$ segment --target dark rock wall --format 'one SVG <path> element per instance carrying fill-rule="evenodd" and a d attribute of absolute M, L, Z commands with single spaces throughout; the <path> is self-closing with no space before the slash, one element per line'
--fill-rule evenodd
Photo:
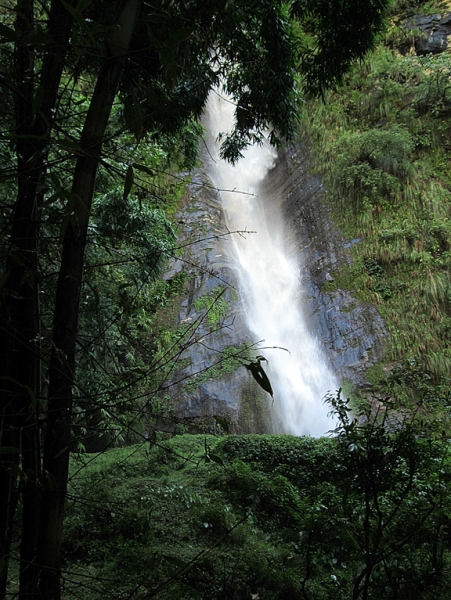
<path fill-rule="evenodd" d="M 417 15 L 403 24 L 406 30 L 421 32 L 423 34 L 414 38 L 414 44 L 415 51 L 417 55 L 437 54 L 443 52 L 448 48 L 449 40 L 451 33 L 451 13 L 441 14 L 437 13 L 432 15 Z M 406 44 L 405 52 L 410 51 L 410 44 Z"/>
<path fill-rule="evenodd" d="M 196 172 L 179 216 L 181 233 L 179 242 L 184 248 L 183 256 L 172 262 L 168 278 L 181 270 L 188 272 L 187 293 L 180 306 L 178 322 L 194 326 L 191 342 L 182 354 L 184 368 L 175 373 L 169 387 L 172 403 L 181 418 L 227 416 L 236 424 L 237 431 L 271 431 L 267 399 L 243 366 L 230 373 L 222 373 L 197 385 L 193 384 L 196 373 L 201 373 L 220 359 L 220 350 L 252 341 L 244 319 L 234 269 L 229 258 L 232 241 L 225 225 L 218 195 L 211 186 L 204 168 Z M 350 259 L 349 247 L 359 240 L 344 240 L 331 221 L 327 206 L 323 203 L 321 181 L 308 173 L 308 147 L 300 144 L 281 156 L 263 184 L 272 199 L 268 211 L 280 205 L 289 226 L 289 234 L 299 251 L 305 306 L 312 329 L 323 343 L 333 369 L 342 382 L 346 380 L 359 387 L 366 386 L 365 371 L 381 356 L 386 335 L 384 324 L 375 308 L 358 302 L 349 291 L 323 292 L 324 282 L 332 280 L 331 272 Z M 209 325 L 203 311 L 197 312 L 194 306 L 195 299 L 206 295 L 219 286 L 225 287 L 223 298 L 228 302 L 228 315 L 214 326 Z"/>
<path fill-rule="evenodd" d="M 303 144 L 299 144 L 280 159 L 273 176 L 285 182 L 285 190 L 280 199 L 284 213 L 294 232 L 301 257 L 301 276 L 305 293 L 309 300 L 306 309 L 309 314 L 311 325 L 321 340 L 334 370 L 341 381 L 350 381 L 354 386 L 361 387 L 366 385 L 365 371 L 381 357 L 387 334 L 383 320 L 373 306 L 357 301 L 349 290 L 339 290 L 335 292 L 323 292 L 323 286 L 328 281 L 333 281 L 332 273 L 345 263 L 351 263 L 349 248 L 360 240 L 345 240 L 332 222 L 329 209 L 323 200 L 321 180 L 308 172 L 309 160 L 308 148 Z"/>
<path fill-rule="evenodd" d="M 262 431 L 261 425 L 265 410 L 263 405 L 260 416 L 255 411 L 243 406 L 242 399 L 244 395 L 252 405 L 255 397 L 263 394 L 243 365 L 232 372 L 224 372 L 221 368 L 221 351 L 230 347 L 238 348 L 241 344 L 251 342 L 251 336 L 246 326 L 233 266 L 230 261 L 232 238 L 226 227 L 218 195 L 203 168 L 196 171 L 178 216 L 180 231 L 179 244 L 184 250 L 182 256 L 172 262 L 166 277 L 170 278 L 180 271 L 187 272 L 186 295 L 181 302 L 178 317 L 178 324 L 192 327 L 192 332 L 185 343 L 186 347 L 180 357 L 183 368 L 178 370 L 165 386 L 171 397 L 171 403 L 179 417 L 186 420 L 193 418 L 206 419 L 215 416 L 227 416 L 235 425 L 235 431 Z M 219 288 L 225 289 L 220 299 L 227 301 L 228 311 L 224 318 L 213 324 L 209 323 L 205 310 L 197 311 L 194 305 L 195 301 L 210 294 Z M 205 381 L 205 370 L 213 366 L 212 377 Z M 269 421 L 264 428 L 271 429 Z"/>

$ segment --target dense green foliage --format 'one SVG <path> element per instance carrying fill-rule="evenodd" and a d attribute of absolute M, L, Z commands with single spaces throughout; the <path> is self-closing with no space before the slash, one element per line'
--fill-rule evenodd
<path fill-rule="evenodd" d="M 65 544 L 67 567 L 65 587 L 67 598 L 102 598 L 107 592 L 110 598 L 202 598 L 210 600 L 235 598 L 284 599 L 419 598 L 446 599 L 450 582 L 451 551 L 449 536 L 451 468 L 448 450 L 423 423 L 402 419 L 396 411 L 366 409 L 357 420 L 350 419 L 348 406 L 339 397 L 331 399 L 338 421 L 336 437 L 321 439 L 261 435 L 217 437 L 207 436 L 178 436 L 100 455 L 82 455 L 73 458 Z M 93 590 L 84 585 L 93 578 L 97 581 Z"/>
<path fill-rule="evenodd" d="M 328 200 L 345 235 L 360 242 L 353 245 L 353 264 L 336 273 L 328 288 L 351 287 L 362 300 L 376 303 L 391 332 L 385 363 L 391 373 L 387 381 L 381 365 L 370 374 L 384 398 L 353 407 L 354 417 L 340 396 L 328 398 L 338 420 L 334 437 L 319 440 L 284 436 L 152 436 L 150 442 L 97 455 L 83 454 L 73 457 L 64 547 L 66 561 L 65 592 L 67 598 L 133 597 L 137 598 L 298 600 L 447 599 L 451 582 L 450 506 L 451 469 L 447 439 L 441 433 L 447 428 L 450 396 L 449 322 L 451 318 L 450 245 L 450 182 L 448 160 L 450 55 L 419 57 L 409 50 L 416 34 L 402 29 L 401 23 L 420 3 L 397 3 L 396 21 L 369 60 L 345 77 L 345 86 L 324 94 L 325 103 L 310 102 L 304 127 L 312 141 L 316 167 L 324 174 Z M 219 288 L 196 302 L 212 328 L 220 323 L 227 309 Z M 212 372 L 201 373 L 192 384 L 235 368 L 238 349 L 230 348 Z M 161 353 L 179 343 L 184 332 L 164 333 Z M 335 25 L 326 9 L 321 17 L 325 34 Z M 305 70 L 315 71 L 315 61 L 305 61 Z M 307 10 L 307 4 L 298 2 L 297 11 Z M 422 10 L 435 10 L 434 2 Z"/>
<path fill-rule="evenodd" d="M 448 54 L 418 58 L 410 49 L 418 32 L 403 29 L 401 23 L 414 9 L 435 10 L 435 3 L 393 2 L 397 20 L 369 61 L 346 76 L 352 62 L 374 47 L 384 23 L 386 0 L 295 1 L 245 0 L 141 3 L 135 2 L 5 0 L 0 18 L 0 150 L 1 309 L 0 314 L 1 450 L 0 489 L 0 597 L 4 592 L 11 561 L 8 593 L 41 600 L 65 598 L 214 598 L 295 599 L 446 598 L 450 583 L 450 469 L 447 445 L 436 432 L 432 407 L 449 416 L 451 364 L 450 199 L 449 159 L 450 65 Z M 351 268 L 334 274 L 335 285 L 350 285 L 365 300 L 376 301 L 392 333 L 386 359 L 391 373 L 387 398 L 366 406 L 354 421 L 341 397 L 329 399 L 339 420 L 333 439 L 316 440 L 281 437 L 165 437 L 154 430 L 169 411 L 161 391 L 185 346 L 193 341 L 195 324 L 168 328 L 185 276 L 159 280 L 167 258 L 178 253 L 172 218 L 189 177 L 182 174 L 196 165 L 200 118 L 209 90 L 220 83 L 236 102 L 235 131 L 223 137 L 223 155 L 234 162 L 249 142 L 260 142 L 267 126 L 273 144 L 293 137 L 301 93 L 323 96 L 327 104 L 309 103 L 307 129 L 333 205 L 347 236 L 360 238 Z M 194 306 L 211 327 L 221 326 L 227 307 L 218 288 Z M 196 386 L 205 377 L 220 377 L 242 364 L 244 348 L 226 348 L 210 373 L 200 373 L 188 385 Z M 64 546 L 65 576 L 60 587 L 62 521 L 70 448 L 81 451 L 72 457 Z M 146 439 L 141 445 L 100 454 L 82 452 Z M 417 416 L 399 411 L 402 402 L 422 402 Z M 326 90 L 344 81 L 345 86 L 329 94 Z M 393 367 L 408 359 L 408 368 Z"/>
<path fill-rule="evenodd" d="M 175 233 L 168 219 L 181 192 L 166 173 L 194 167 L 201 128 L 197 125 L 210 89 L 222 81 L 237 103 L 237 124 L 231 138 L 225 137 L 225 155 L 235 160 L 249 141 L 259 138 L 267 124 L 273 124 L 272 141 L 277 142 L 276 129 L 288 137 L 293 130 L 296 94 L 296 39 L 289 10 L 279 2 L 235 4 L 233 11 L 221 2 L 183 4 L 163 1 L 151 7 L 136 0 L 117 2 L 6 1 L 0 16 L 0 50 L 2 103 L 0 144 L 6 159 L 0 163 L 2 181 L 6 183 L 1 201 L 2 250 L 0 312 L 1 444 L 3 448 L 0 472 L 0 597 L 5 594 L 19 495 L 22 499 L 20 596 L 58 600 L 61 596 L 60 576 L 62 518 L 73 432 L 99 439 L 107 430 L 109 443 L 120 440 L 124 432 L 142 435 L 142 421 L 180 350 L 179 339 L 166 345 L 152 339 L 152 317 L 137 318 L 157 301 L 155 281 L 168 255 L 174 252 Z"/>
<path fill-rule="evenodd" d="M 436 394 L 448 406 L 451 371 L 450 337 L 451 311 L 451 183 L 449 166 L 450 104 L 449 76 L 451 71 L 450 52 L 417 56 L 412 48 L 417 34 L 403 25 L 414 10 L 425 13 L 449 9 L 448 3 L 431 3 L 418 7 L 400 4 L 403 10 L 397 13 L 384 41 L 365 63 L 346 76 L 345 85 L 326 95 L 324 104 L 310 104 L 304 125 L 311 138 L 316 167 L 324 176 L 328 204 L 334 207 L 337 221 L 347 237 L 359 241 L 352 246 L 353 263 L 333 274 L 335 282 L 326 285 L 331 292 L 338 287 L 352 288 L 360 299 L 377 304 L 390 332 L 385 361 L 387 366 L 408 362 L 410 372 L 418 374 L 398 388 L 401 400 L 418 400 L 414 382 L 420 375 L 437 383 Z M 383 372 L 373 372 L 373 380 L 377 382 Z"/>

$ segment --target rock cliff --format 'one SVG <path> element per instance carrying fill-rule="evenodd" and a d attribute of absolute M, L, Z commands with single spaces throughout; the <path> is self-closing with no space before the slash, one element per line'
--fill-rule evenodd
<path fill-rule="evenodd" d="M 218 194 L 209 181 L 206 169 L 198 169 L 178 217 L 181 231 L 179 243 L 184 249 L 182 256 L 172 262 L 168 277 L 182 270 L 188 273 L 186 295 L 179 306 L 178 323 L 193 327 L 190 340 L 181 356 L 181 368 L 173 377 L 168 388 L 174 409 L 181 418 L 207 419 L 215 415 L 226 416 L 239 431 L 278 431 L 277 425 L 270 416 L 268 397 L 252 379 L 244 367 L 225 360 L 242 345 L 259 341 L 252 340 L 245 322 L 234 270 L 228 250 L 233 234 L 227 231 Z M 350 381 L 354 387 L 362 387 L 366 385 L 365 372 L 381 355 L 386 334 L 383 321 L 374 307 L 359 303 L 349 291 L 323 292 L 324 283 L 332 279 L 331 272 L 350 259 L 349 247 L 359 240 L 344 240 L 330 219 L 329 210 L 323 201 L 321 181 L 308 172 L 309 156 L 307 145 L 301 143 L 281 156 L 263 184 L 271 196 L 272 206 L 281 206 L 300 255 L 300 266 L 304 292 L 305 309 L 309 315 L 310 326 L 322 343 L 332 366 L 340 381 Z M 212 320 L 205 300 L 219 295 L 222 309 Z"/>
<path fill-rule="evenodd" d="M 324 283 L 334 280 L 331 274 L 342 265 L 351 261 L 349 249 L 360 240 L 345 240 L 331 220 L 330 210 L 324 201 L 321 180 L 308 172 L 309 155 L 307 146 L 301 143 L 282 156 L 272 176 L 273 180 L 277 177 L 285 182 L 285 191 L 280 196 L 286 218 L 291 224 L 303 259 L 301 263 L 303 287 L 309 300 L 311 326 L 317 331 L 335 371 L 341 381 L 347 380 L 357 387 L 366 386 L 365 371 L 381 357 L 387 334 L 384 323 L 374 306 L 357 301 L 349 290 L 338 290 L 334 292 L 323 292 Z"/>

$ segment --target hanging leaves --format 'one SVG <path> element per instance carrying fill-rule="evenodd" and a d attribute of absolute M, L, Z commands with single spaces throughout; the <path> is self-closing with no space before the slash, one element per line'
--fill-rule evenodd
<path fill-rule="evenodd" d="M 130 94 L 124 98 L 124 116 L 127 126 L 134 135 L 137 142 L 140 141 L 144 133 L 144 126 L 145 116 L 143 108 L 138 99 L 132 94 Z"/>
<path fill-rule="evenodd" d="M 134 171 L 132 166 L 130 165 L 127 170 L 124 183 L 123 200 L 126 200 L 131 190 L 134 180 Z"/>
<path fill-rule="evenodd" d="M 146 166 L 138 163 L 134 163 L 133 166 L 134 169 L 138 170 L 147 174 L 152 177 L 156 176 L 155 175 L 155 173 L 153 170 Z"/>
<path fill-rule="evenodd" d="M 229 425 L 226 419 L 217 415 L 213 415 L 215 416 L 213 417 L 217 424 L 227 433 L 229 433 Z"/>
<path fill-rule="evenodd" d="M 201 459 L 207 463 L 213 462 L 220 465 L 224 467 L 223 459 L 219 456 L 211 453 L 210 448 L 207 443 L 207 441 L 205 438 L 204 443 L 205 452 Z"/>

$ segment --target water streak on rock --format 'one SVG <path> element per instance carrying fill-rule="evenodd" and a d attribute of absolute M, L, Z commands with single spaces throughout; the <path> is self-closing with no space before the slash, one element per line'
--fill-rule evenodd
<path fill-rule="evenodd" d="M 300 277 L 302 258 L 296 248 L 293 235 L 283 218 L 279 199 L 265 192 L 265 178 L 277 161 L 277 153 L 268 143 L 248 148 L 244 158 L 234 167 L 218 158 L 217 134 L 231 129 L 234 106 L 218 94 L 211 94 L 205 121 L 209 130 L 207 142 L 211 156 L 209 173 L 214 184 L 220 191 L 223 208 L 230 231 L 240 231 L 249 233 L 233 234 L 234 263 L 238 274 L 239 290 L 249 328 L 256 341 L 261 341 L 262 353 L 269 361 L 266 369 L 274 390 L 273 410 L 279 431 L 291 434 L 321 436 L 335 426 L 328 416 L 328 408 L 323 401 L 325 394 L 338 390 L 339 384 L 330 367 L 319 341 L 309 325 L 309 300 L 303 293 Z"/>

